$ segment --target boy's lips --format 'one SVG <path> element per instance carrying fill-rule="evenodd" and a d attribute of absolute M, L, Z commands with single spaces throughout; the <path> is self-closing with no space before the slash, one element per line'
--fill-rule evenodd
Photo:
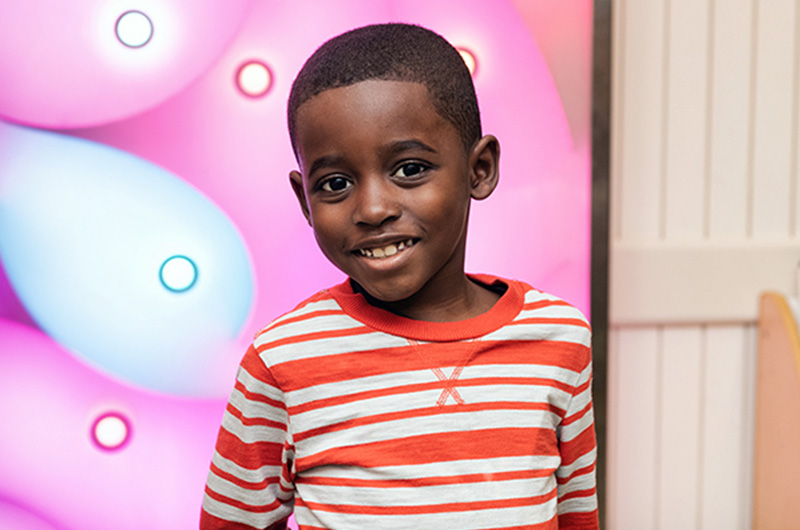
<path fill-rule="evenodd" d="M 381 242 L 370 243 L 360 246 L 353 252 L 358 255 L 372 259 L 379 259 L 391 257 L 415 245 L 419 240 L 416 238 L 406 238 L 387 243 L 379 243 Z"/>

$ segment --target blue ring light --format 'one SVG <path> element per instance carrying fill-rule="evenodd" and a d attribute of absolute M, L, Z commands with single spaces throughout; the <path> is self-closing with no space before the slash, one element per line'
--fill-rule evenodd
<path fill-rule="evenodd" d="M 184 292 L 190 289 L 195 285 L 198 275 L 198 269 L 194 262 L 188 257 L 181 255 L 175 255 L 164 261 L 159 270 L 159 277 L 162 284 L 166 289 L 177 293 Z"/>

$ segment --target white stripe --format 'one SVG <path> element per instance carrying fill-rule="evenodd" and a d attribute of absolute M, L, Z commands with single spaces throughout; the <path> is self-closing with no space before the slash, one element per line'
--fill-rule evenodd
<path fill-rule="evenodd" d="M 353 504 L 370 507 L 436 505 L 454 503 L 468 503 L 540 496 L 553 492 L 557 488 L 554 476 L 519 480 L 493 481 L 427 486 L 395 487 L 357 487 L 316 485 L 297 483 L 297 496 L 305 500 L 327 504 Z"/>
<path fill-rule="evenodd" d="M 562 497 L 568 493 L 575 491 L 590 491 L 594 489 L 595 485 L 595 480 L 594 473 L 587 473 L 572 478 L 569 482 L 558 486 L 558 493 L 559 497 Z"/>
<path fill-rule="evenodd" d="M 304 320 L 284 324 L 258 336 L 255 342 L 256 347 L 267 346 L 271 342 L 288 338 L 294 338 L 318 332 L 365 328 L 366 326 L 346 314 L 325 315 L 319 316 Z"/>
<path fill-rule="evenodd" d="M 444 393 L 447 398 L 446 404 L 455 402 L 455 398 L 441 387 L 421 391 L 393 394 L 336 405 L 317 408 L 292 415 L 292 421 L 296 433 L 306 429 L 308 425 L 324 426 L 356 417 L 364 417 L 379 414 L 425 409 L 437 406 L 437 402 Z M 483 385 L 474 387 L 459 386 L 457 381 L 454 391 L 470 405 L 488 404 L 506 401 L 511 401 L 527 404 L 551 404 L 565 411 L 572 395 L 547 385 L 519 385 L 513 384 Z M 344 386 L 340 395 L 347 395 L 353 386 L 348 385 L 345 390 Z M 439 381 L 432 375 L 428 382 Z"/>
<path fill-rule="evenodd" d="M 292 508 L 291 504 L 282 506 L 273 512 L 263 513 L 254 513 L 234 507 L 224 503 L 219 502 L 205 494 L 203 502 L 203 509 L 210 514 L 214 516 L 225 520 L 248 525 L 258 528 L 265 528 L 288 517 L 292 512 Z"/>
<path fill-rule="evenodd" d="M 266 488 L 259 490 L 253 490 L 241 487 L 227 480 L 222 478 L 211 472 L 208 477 L 207 484 L 211 490 L 221 495 L 232 498 L 249 505 L 256 507 L 265 506 L 278 499 L 285 503 L 293 498 L 292 491 L 286 492 L 281 491 L 277 483 L 269 484 Z"/>
<path fill-rule="evenodd" d="M 268 366 L 272 366 L 291 361 L 313 359 L 318 357 L 389 348 L 408 347 L 408 342 L 404 339 L 379 332 L 373 332 L 354 336 L 350 335 L 286 344 L 266 349 L 260 354 Z"/>
<path fill-rule="evenodd" d="M 570 325 L 559 323 L 527 323 L 523 324 L 510 324 L 484 336 L 482 341 L 505 341 L 509 340 L 528 341 L 544 340 L 571 343 L 589 348 L 591 344 L 591 333 L 586 328 L 576 325 Z M 536 348 L 533 344 L 530 348 Z"/>
<path fill-rule="evenodd" d="M 260 401 L 248 400 L 240 390 L 234 388 L 229 399 L 229 403 L 246 417 L 251 418 L 268 418 L 286 424 L 287 420 L 287 415 L 284 409 Z"/>
<path fill-rule="evenodd" d="M 558 305 L 547 305 L 545 306 L 527 309 L 523 309 L 514 320 L 520 320 L 530 318 L 544 317 L 555 318 L 572 318 L 587 322 L 585 318 L 581 312 L 572 306 Z"/>
<path fill-rule="evenodd" d="M 586 513 L 594 511 L 597 507 L 597 503 L 596 496 L 592 495 L 587 497 L 578 497 L 562 501 L 558 506 L 559 512 L 564 513 Z"/>
<path fill-rule="evenodd" d="M 279 443 L 283 443 L 286 439 L 286 432 L 283 430 L 267 426 L 260 425 L 246 426 L 235 416 L 226 411 L 223 417 L 222 426 L 230 433 L 244 443 L 268 442 Z"/>
<path fill-rule="evenodd" d="M 256 394 L 261 395 L 276 401 L 282 401 L 284 397 L 280 389 L 266 383 L 255 377 L 244 368 L 240 366 L 237 376 L 237 380 L 242 383 L 245 388 L 250 392 Z"/>
<path fill-rule="evenodd" d="M 421 529 L 497 530 L 507 527 L 538 524 L 556 518 L 556 498 L 539 505 L 511 508 L 490 509 L 462 512 L 453 512 L 426 514 L 380 515 L 363 515 L 343 513 L 321 512 L 310 514 L 307 509 L 300 506 L 294 512 L 299 525 L 313 525 L 328 528 L 398 530 Z"/>
<path fill-rule="evenodd" d="M 566 478 L 576 471 L 590 466 L 595 463 L 597 452 L 596 448 L 593 449 L 582 455 L 570 464 L 560 466 L 555 474 L 560 478 Z"/>
<path fill-rule="evenodd" d="M 295 442 L 297 454 L 307 456 L 323 451 L 372 442 L 402 439 L 415 436 L 508 428 L 536 428 L 549 429 L 561 419 L 557 415 L 544 411 L 485 411 L 460 414 L 454 412 L 450 414 L 439 414 L 430 416 L 383 422 L 350 428 L 320 435 L 307 439 Z M 301 427 L 294 427 L 296 437 L 301 431 Z M 532 440 L 531 448 L 535 447 Z"/>
<path fill-rule="evenodd" d="M 563 301 L 562 299 L 554 295 L 539 290 L 535 289 L 526 290 L 524 296 L 524 303 L 526 304 L 541 301 Z"/>
<path fill-rule="evenodd" d="M 573 396 L 567 410 L 567 416 L 571 416 L 574 414 L 579 412 L 585 408 L 591 401 L 591 393 L 589 387 L 583 391 Z"/>
<path fill-rule="evenodd" d="M 263 466 L 257 469 L 249 469 L 243 467 L 215 452 L 212 461 L 214 465 L 224 472 L 228 473 L 246 482 L 257 483 L 269 476 L 280 476 L 282 472 L 282 465 L 269 465 Z"/>
<path fill-rule="evenodd" d="M 429 383 L 438 380 L 431 370 L 423 369 L 356 378 L 308 387 L 286 393 L 286 398 L 291 407 L 302 405 L 314 401 L 346 396 L 354 393 L 388 389 L 402 386 Z M 458 380 L 499 377 L 522 377 L 552 379 L 572 387 L 577 374 L 573 371 L 556 366 L 529 364 L 497 364 L 495 365 L 467 365 Z M 453 370 L 453 366 L 442 367 L 443 372 L 449 377 Z"/>
<path fill-rule="evenodd" d="M 341 308 L 335 300 L 330 298 L 314 302 L 310 302 L 299 308 L 290 311 L 276 318 L 267 326 L 263 329 L 268 329 L 289 319 L 318 311 L 333 310 L 337 310 L 341 311 Z"/>
<path fill-rule="evenodd" d="M 575 439 L 585 431 L 593 427 L 593 410 L 590 409 L 579 419 L 573 422 L 568 425 L 559 427 L 560 431 L 558 433 L 559 439 L 564 442 L 569 442 Z"/>
<path fill-rule="evenodd" d="M 331 477 L 338 478 L 345 474 L 347 478 L 371 480 L 390 480 L 399 477 L 410 479 L 422 478 L 434 476 L 451 476 L 475 474 L 489 474 L 534 469 L 556 469 L 561 460 L 559 456 L 531 455 L 515 457 L 503 457 L 472 460 L 455 460 L 444 462 L 437 462 L 415 465 L 384 466 L 372 468 L 324 466 L 311 469 L 304 474 L 310 477 Z"/>

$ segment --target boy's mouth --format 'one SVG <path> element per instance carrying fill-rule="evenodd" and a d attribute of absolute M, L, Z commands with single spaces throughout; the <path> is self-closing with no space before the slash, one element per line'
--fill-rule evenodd
<path fill-rule="evenodd" d="M 364 248 L 358 249 L 356 252 L 360 255 L 368 258 L 379 259 L 393 256 L 400 252 L 407 249 L 415 244 L 419 240 L 410 239 L 386 245 L 382 247 Z"/>

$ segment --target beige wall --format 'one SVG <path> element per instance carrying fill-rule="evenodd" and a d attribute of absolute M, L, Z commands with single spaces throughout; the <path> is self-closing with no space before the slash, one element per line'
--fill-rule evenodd
<path fill-rule="evenodd" d="M 757 293 L 766 288 L 793 291 L 800 254 L 800 204 L 798 197 L 798 153 L 800 149 L 800 0 L 617 0 L 612 3 L 613 17 L 611 267 L 610 295 L 607 529 L 638 530 L 740 529 L 750 527 Z"/>

